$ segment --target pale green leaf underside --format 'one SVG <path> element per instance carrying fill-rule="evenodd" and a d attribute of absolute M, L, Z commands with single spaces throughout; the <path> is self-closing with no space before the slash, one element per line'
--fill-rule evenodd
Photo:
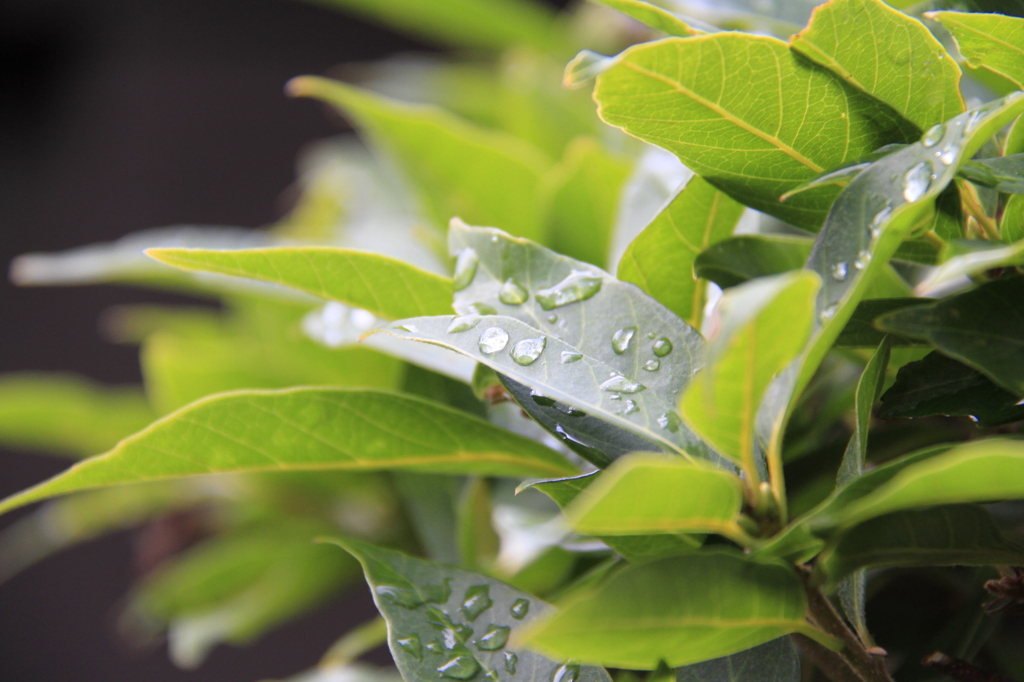
<path fill-rule="evenodd" d="M 929 13 L 929 17 L 939 21 L 954 37 L 961 54 L 966 58 L 968 67 L 985 69 L 1013 81 L 1020 89 L 1024 87 L 1024 19 L 997 14 L 967 13 L 942 11 Z"/>
<path fill-rule="evenodd" d="M 940 265 L 915 287 L 915 292 L 919 295 L 925 295 L 961 277 L 976 275 L 990 269 L 1009 266 L 1016 266 L 1024 263 L 1024 242 L 1018 242 L 1006 246 L 980 250 L 953 257 Z"/>
<path fill-rule="evenodd" d="M 410 469 L 435 473 L 517 476 L 573 474 L 574 467 L 548 448 L 453 409 L 405 395 L 369 390 L 298 388 L 275 391 L 242 391 L 205 398 L 174 413 L 124 441 L 108 453 L 83 461 L 60 475 L 0 502 L 0 512 L 53 496 L 91 488 L 211 473 L 266 471 Z"/>
<path fill-rule="evenodd" d="M 367 310 L 379 317 L 390 319 L 444 313 L 451 310 L 452 280 L 425 271 L 397 260 L 369 252 L 329 247 L 273 247 L 275 248 L 225 251 L 198 249 L 148 249 L 145 254 L 163 263 L 185 270 L 210 272 L 265 281 L 293 288 L 324 299 L 333 300 Z"/>
<path fill-rule="evenodd" d="M 640 22 L 669 35 L 684 37 L 699 34 L 676 14 L 645 0 L 595 0 L 599 2 L 621 12 Z"/>

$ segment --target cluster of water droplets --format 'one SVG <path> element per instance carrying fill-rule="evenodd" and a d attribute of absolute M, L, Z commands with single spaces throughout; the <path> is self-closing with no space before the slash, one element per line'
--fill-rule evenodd
<path fill-rule="evenodd" d="M 329 348 L 336 348 L 357 343 L 360 336 L 376 327 L 380 322 L 373 314 L 366 310 L 347 306 L 342 303 L 331 301 L 305 315 L 302 321 L 302 328 L 307 337 Z"/>

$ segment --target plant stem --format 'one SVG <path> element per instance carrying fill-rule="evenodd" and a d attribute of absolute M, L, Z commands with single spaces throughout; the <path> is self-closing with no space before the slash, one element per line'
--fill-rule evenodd
<path fill-rule="evenodd" d="M 839 653 L 832 651 L 811 639 L 798 633 L 793 633 L 791 636 L 801 651 L 816 666 L 833 682 L 864 682 L 864 680 L 850 664 Z"/>

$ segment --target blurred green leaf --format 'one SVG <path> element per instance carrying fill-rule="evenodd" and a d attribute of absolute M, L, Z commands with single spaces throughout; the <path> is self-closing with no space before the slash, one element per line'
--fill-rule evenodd
<path fill-rule="evenodd" d="M 782 637 L 729 656 L 676 669 L 676 682 L 799 682 L 801 669 L 799 654 L 790 637 Z"/>
<path fill-rule="evenodd" d="M 1019 87 L 1024 87 L 1024 68 L 1020 59 L 1024 54 L 1024 19 L 997 14 L 987 14 L 942 11 L 927 13 L 928 17 L 938 21 L 953 35 L 960 53 L 966 58 L 967 66 L 971 69 L 982 69 L 1009 79 Z"/>
<path fill-rule="evenodd" d="M 1000 235 L 1005 242 L 1014 243 L 1021 241 L 1024 237 L 1024 196 L 1020 195 L 1014 195 L 1009 198 L 1004 207 L 1003 214 L 1000 221 Z"/>
<path fill-rule="evenodd" d="M 1016 243 L 1001 247 L 998 242 L 994 243 L 978 240 L 976 244 L 980 248 L 950 258 L 940 265 L 924 280 L 917 285 L 916 290 L 920 295 L 926 295 L 960 278 L 978 275 L 988 270 L 1024 264 L 1024 243 Z"/>
<path fill-rule="evenodd" d="M 497 556 L 500 541 L 492 523 L 493 510 L 490 491 L 487 481 L 479 477 L 471 477 L 466 482 L 458 507 L 458 527 L 457 532 L 459 541 L 460 565 L 471 569 L 489 572 Z"/>
<path fill-rule="evenodd" d="M 699 34 L 676 14 L 654 3 L 643 0 L 594 0 L 625 14 L 636 20 L 668 35 L 684 37 Z"/>
<path fill-rule="evenodd" d="M 696 277 L 708 279 L 723 288 L 732 287 L 755 278 L 773 275 L 802 268 L 810 253 L 813 242 L 807 238 L 777 235 L 744 235 L 725 239 L 700 252 L 693 264 L 693 270 Z"/>
<path fill-rule="evenodd" d="M 1001 192 L 1016 194 L 1024 194 L 1024 153 L 1005 156 L 971 160 L 964 164 L 960 171 L 961 176 L 978 185 L 995 189 Z"/>
<path fill-rule="evenodd" d="M 873 324 L 874 320 L 890 312 L 919 305 L 926 305 L 930 303 L 929 299 L 909 298 L 892 298 L 888 299 L 866 299 L 859 302 L 853 313 L 835 342 L 835 347 L 877 347 L 887 335 L 893 347 L 922 344 L 918 341 L 905 337 L 886 333 L 875 328 Z"/>

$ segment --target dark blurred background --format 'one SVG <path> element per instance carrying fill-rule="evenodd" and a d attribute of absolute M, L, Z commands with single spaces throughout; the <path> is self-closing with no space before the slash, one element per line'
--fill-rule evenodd
<path fill-rule="evenodd" d="M 430 48 L 342 14 L 292 0 L 1 0 L 0 5 L 0 265 L 5 273 L 11 258 L 26 251 L 52 251 L 115 238 L 146 227 L 185 223 L 261 226 L 281 216 L 283 192 L 293 180 L 296 155 L 305 143 L 339 132 L 338 125 L 314 102 L 289 100 L 281 93 L 285 81 L 296 74 L 320 73 L 341 62 L 374 59 L 396 52 Z M 53 557 L 0 587 L 0 678 L 1 682 L 140 681 L 248 682 L 290 674 L 313 664 L 345 628 L 368 618 L 374 608 L 365 590 L 273 633 L 247 649 L 219 647 L 198 672 L 184 672 L 172 667 L 162 649 L 140 652 L 117 639 L 115 618 L 131 574 L 131 534 L 121 534 Z M 110 287 L 15 289 L 5 277 L 0 278 L 0 371 L 41 370 L 77 371 L 108 384 L 140 381 L 135 348 L 107 345 L 97 333 L 97 316 L 109 305 L 155 299 L 152 294 Z M 64 469 L 66 461 L 0 450 L 0 497 L 11 493 Z"/>

